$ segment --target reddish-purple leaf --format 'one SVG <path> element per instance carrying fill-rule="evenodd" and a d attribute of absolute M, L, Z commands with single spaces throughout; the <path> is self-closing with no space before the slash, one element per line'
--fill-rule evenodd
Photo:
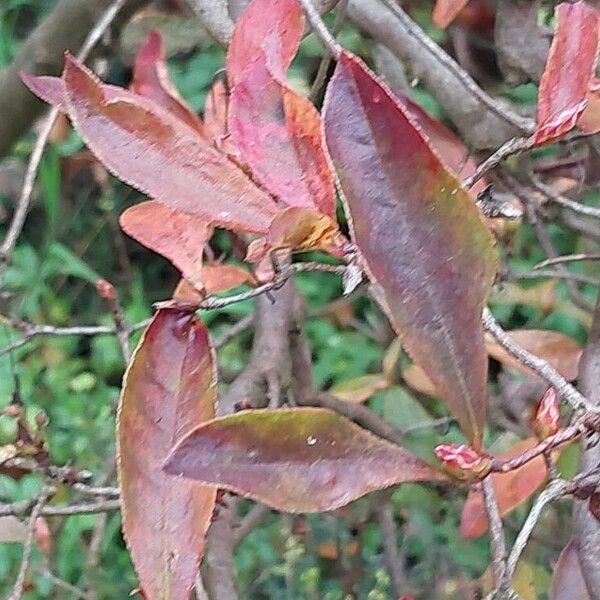
<path fill-rule="evenodd" d="M 578 555 L 578 548 L 575 541 L 571 540 L 562 551 L 557 563 L 554 568 L 549 600 L 590 600 L 591 598 L 584 579 L 580 561 Z"/>
<path fill-rule="evenodd" d="M 493 240 L 471 198 L 431 149 L 406 111 L 355 56 L 343 52 L 329 87 L 324 118 L 326 140 L 341 182 L 353 235 L 381 303 L 411 356 L 425 371 L 459 421 L 472 446 L 480 450 L 487 396 L 487 358 L 480 319 L 483 306 L 495 274 L 496 262 Z"/>
<path fill-rule="evenodd" d="M 161 36 L 159 31 L 153 30 L 139 50 L 134 63 L 132 90 L 136 93 L 149 98 L 161 105 L 196 130 L 202 135 L 204 131 L 203 125 L 200 119 L 180 95 L 170 80 L 166 63 L 164 49 Z"/>
<path fill-rule="evenodd" d="M 253 63 L 249 64 L 232 90 L 229 117 L 229 130 L 244 162 L 248 164 L 257 180 L 286 205 L 316 209 L 333 219 L 335 218 L 335 192 L 331 168 L 322 145 L 320 117 L 315 107 L 305 98 L 292 90 L 272 73 L 264 55 L 258 55 Z"/>
<path fill-rule="evenodd" d="M 396 91 L 395 95 L 419 127 L 429 143 L 437 152 L 446 165 L 456 176 L 460 180 L 466 179 L 476 171 L 477 163 L 469 154 L 467 146 L 457 135 L 439 120 L 433 117 L 406 94 Z M 484 180 L 480 178 L 471 189 L 471 194 L 475 196 L 480 192 L 484 190 L 487 184 Z"/>
<path fill-rule="evenodd" d="M 194 130 L 150 99 L 127 93 L 120 97 L 106 97 L 104 88 L 88 70 L 71 57 L 67 56 L 64 74 L 69 115 L 74 126 L 103 165 L 115 175 L 153 198 L 157 198 L 174 209 L 203 217 L 212 223 L 241 230 L 261 233 L 265 231 L 276 209 L 274 202 L 224 156 L 218 152 Z"/>
<path fill-rule="evenodd" d="M 537 119 L 538 123 L 534 141 L 539 144 L 546 143 L 559 138 L 575 126 L 587 103 L 586 96 L 590 82 L 594 73 L 600 39 L 600 13 L 583 0 L 571 4 L 564 2 L 558 5 L 555 10 L 557 25 L 539 90 Z"/>
<path fill-rule="evenodd" d="M 344 505 L 369 492 L 409 481 L 435 481 L 445 478 L 405 449 L 377 437 L 336 413 L 322 408 L 298 408 L 290 409 L 245 411 L 214 420 L 197 428 L 179 442 L 164 465 L 168 473 L 196 479 L 260 501 L 276 509 L 288 512 L 318 512 L 332 510 Z"/>
<path fill-rule="evenodd" d="M 236 84 L 244 75 L 248 67 L 262 54 L 266 54 L 270 65 L 277 75 L 282 75 L 287 69 L 297 51 L 301 39 L 303 27 L 301 9 L 297 0 L 252 0 L 237 22 L 232 40 L 228 50 L 226 65 L 230 86 Z"/>
<path fill-rule="evenodd" d="M 203 217 L 175 210 L 158 201 L 145 201 L 129 208 L 120 216 L 120 223 L 123 230 L 129 235 L 148 248 L 166 257 L 196 289 L 203 290 L 202 271 L 202 261 L 204 248 L 212 233 L 212 229 Z"/>
<path fill-rule="evenodd" d="M 163 309 L 158 311 L 142 337 L 125 377 L 121 397 L 117 428 L 119 467 L 124 534 L 142 587 L 148 598 L 187 599 L 205 546 L 205 538 L 215 503 L 216 489 L 191 481 L 171 478 L 162 471 L 161 465 L 176 440 L 200 424 L 214 417 L 216 396 L 216 374 L 212 348 L 207 327 L 192 314 L 170 309 Z"/>

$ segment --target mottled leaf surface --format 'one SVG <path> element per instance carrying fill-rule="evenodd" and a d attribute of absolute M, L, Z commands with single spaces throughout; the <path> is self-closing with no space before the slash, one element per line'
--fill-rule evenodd
<path fill-rule="evenodd" d="M 153 30 L 139 50 L 134 63 L 132 89 L 135 93 L 149 98 L 161 105 L 203 135 L 204 130 L 202 122 L 181 96 L 170 80 L 161 36 L 158 31 Z"/>
<path fill-rule="evenodd" d="M 406 450 L 381 439 L 334 412 L 318 408 L 244 411 L 214 420 L 195 429 L 176 446 L 166 462 L 165 469 L 168 473 L 196 479 L 260 501 L 276 509 L 288 512 L 318 512 L 332 510 L 344 505 L 369 492 L 407 481 L 441 480 L 443 476 Z"/>
<path fill-rule="evenodd" d="M 207 218 L 210 222 L 247 231 L 262 232 L 266 229 L 275 210 L 275 205 L 268 195 L 261 191 L 223 155 L 219 153 L 195 131 L 160 106 L 146 98 L 124 94 L 122 98 L 105 98 L 103 87 L 90 72 L 72 58 L 67 56 L 64 75 L 69 115 L 73 124 L 97 158 L 116 176 L 153 198 L 158 198 L 172 208 Z"/>
<path fill-rule="evenodd" d="M 539 144 L 550 142 L 562 136 L 575 126 L 587 103 L 586 96 L 595 68 L 600 37 L 600 13 L 583 0 L 571 4 L 564 2 L 558 5 L 555 10 L 557 25 L 539 90 L 537 118 L 538 124 L 534 140 Z"/>
<path fill-rule="evenodd" d="M 162 472 L 161 465 L 175 441 L 198 425 L 214 417 L 216 394 L 216 373 L 208 330 L 194 315 L 176 310 L 164 309 L 158 311 L 142 337 L 125 377 L 120 404 L 117 429 L 119 468 L 124 533 L 142 588 L 148 598 L 187 599 L 204 550 L 205 538 L 215 503 L 216 489 L 188 480 L 173 479 Z"/>
<path fill-rule="evenodd" d="M 540 455 L 520 468 L 506 473 L 496 473 L 491 476 L 498 504 L 500 515 L 504 516 L 525 502 L 540 488 L 547 478 L 547 470 L 544 458 Z M 482 491 L 479 487 L 474 487 L 470 491 L 461 516 L 461 535 L 466 538 L 476 538 L 483 534 L 488 528 L 488 523 Z M 532 448 L 538 443 L 537 439 L 532 437 L 521 441 L 496 457 L 501 460 L 511 459 Z"/>
<path fill-rule="evenodd" d="M 329 87 L 324 118 L 325 134 L 328 147 L 339 176 L 351 223 L 351 231 L 382 304 L 409 353 L 426 372 L 459 421 L 472 446 L 480 447 L 485 416 L 487 389 L 487 358 L 480 319 L 483 306 L 495 275 L 496 259 L 492 238 L 471 198 L 428 145 L 411 118 L 357 58 L 343 52 Z"/>
<path fill-rule="evenodd" d="M 335 193 L 332 173 L 322 145 L 320 117 L 316 109 L 309 100 L 298 94 L 276 78 L 268 67 L 266 55 L 260 55 L 248 67 L 232 91 L 229 115 L 229 130 L 244 162 L 248 164 L 259 182 L 286 205 L 317 209 L 331 218 L 335 218 Z"/>
<path fill-rule="evenodd" d="M 202 268 L 203 250 L 212 233 L 212 229 L 203 217 L 178 211 L 158 201 L 145 201 L 129 208 L 120 216 L 120 223 L 123 230 L 129 235 L 148 248 L 162 255 L 170 261 L 195 288 L 199 290 L 203 289 Z"/>
<path fill-rule="evenodd" d="M 263 54 L 267 54 L 271 60 L 271 65 L 279 76 L 284 73 L 295 55 L 299 45 L 303 28 L 301 8 L 297 0 L 253 0 L 238 20 L 227 55 L 226 66 L 229 83 L 233 86 L 244 76 L 247 68 Z"/>
<path fill-rule="evenodd" d="M 554 568 L 549 600 L 592 600 L 587 589 L 578 555 L 578 548 L 575 540 L 571 540 L 564 548 Z"/>

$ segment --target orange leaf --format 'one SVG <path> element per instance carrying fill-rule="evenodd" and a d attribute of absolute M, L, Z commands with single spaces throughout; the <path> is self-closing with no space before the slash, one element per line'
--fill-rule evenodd
<path fill-rule="evenodd" d="M 346 241 L 340 233 L 336 223 L 326 216 L 313 210 L 299 207 L 289 207 L 277 214 L 270 225 L 267 237 L 254 241 L 249 245 L 246 260 L 250 262 L 256 262 L 260 260 L 269 252 L 277 249 L 288 248 L 295 251 L 321 250 L 339 257 L 343 256 L 343 248 Z"/>
<path fill-rule="evenodd" d="M 203 217 L 185 213 L 171 208 L 158 201 L 146 201 L 128 208 L 120 217 L 120 225 L 126 233 L 148 248 L 166 257 L 198 291 L 203 290 L 203 276 L 202 263 L 204 247 L 212 234 L 212 229 Z"/>
<path fill-rule="evenodd" d="M 469 0 L 437 0 L 433 12 L 433 21 L 436 26 L 440 28 L 445 28 L 452 23 L 452 22 L 469 2 Z"/>
<path fill-rule="evenodd" d="M 571 338 L 561 333 L 555 331 L 522 329 L 524 330 L 514 330 L 507 332 L 513 341 L 520 346 L 549 363 L 569 381 L 576 379 L 578 372 L 578 364 L 583 350 L 579 344 Z M 532 376 L 539 377 L 536 373 L 527 368 L 518 360 L 512 356 L 491 337 L 486 336 L 486 348 L 490 356 L 504 364 Z"/>
<path fill-rule="evenodd" d="M 216 369 L 207 327 L 192 314 L 172 309 L 161 309 L 156 314 L 141 339 L 124 379 L 117 424 L 118 467 L 123 517 L 123 531 L 142 587 L 149 598 L 187 598 L 193 585 L 199 562 L 204 552 L 205 536 L 212 516 L 216 495 L 215 488 L 168 476 L 161 471 L 161 465 L 175 441 L 196 426 L 214 417 L 216 396 Z"/>

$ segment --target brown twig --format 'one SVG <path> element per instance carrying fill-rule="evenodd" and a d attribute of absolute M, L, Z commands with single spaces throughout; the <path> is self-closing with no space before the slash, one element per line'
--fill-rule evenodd
<path fill-rule="evenodd" d="M 538 270 L 550 266 L 561 264 L 585 261 L 595 261 L 600 260 L 600 254 L 572 254 L 570 255 L 566 255 L 558 256 L 541 261 L 532 267 L 532 270 Z"/>
<path fill-rule="evenodd" d="M 506 554 L 507 556 L 505 536 L 492 480 L 489 475 L 482 482 L 484 502 L 489 524 L 490 538 L 490 543 L 492 555 L 492 570 L 494 578 L 494 589 L 501 593 L 505 592 L 509 586 L 509 581 L 506 576 L 507 575 Z"/>
<path fill-rule="evenodd" d="M 514 342 L 510 336 L 502 329 L 487 307 L 483 309 L 482 319 L 484 327 L 509 354 L 517 359 L 525 366 L 536 372 L 543 379 L 555 388 L 560 396 L 566 400 L 576 410 L 586 410 L 593 413 L 600 413 L 600 408 L 594 405 L 575 388 L 569 383 L 546 361 L 529 352 Z"/>
<path fill-rule="evenodd" d="M 260 503 L 256 503 L 252 507 L 239 523 L 238 525 L 233 527 L 233 542 L 235 546 L 239 545 L 251 531 L 259 525 L 272 511 L 270 508 L 265 505 Z"/>
<path fill-rule="evenodd" d="M 398 540 L 397 529 L 391 504 L 389 501 L 384 504 L 376 508 L 375 513 L 379 524 L 384 555 L 386 563 L 391 579 L 394 596 L 400 598 L 406 590 L 406 579 L 403 568 L 402 559 L 398 547 Z"/>
<path fill-rule="evenodd" d="M 320 61 L 318 69 L 310 90 L 309 97 L 312 102 L 316 102 L 320 95 L 326 79 L 331 63 L 331 57 L 329 54 L 325 54 Z M 348 0 L 341 0 L 339 3 L 334 23 L 331 30 L 331 34 L 334 38 L 340 32 L 347 16 L 347 12 Z"/>
<path fill-rule="evenodd" d="M 318 11 L 311 0 L 299 0 L 313 31 L 322 44 L 324 48 L 332 58 L 337 60 L 342 50 L 341 47 L 327 28 L 322 19 Z"/>
<path fill-rule="evenodd" d="M 600 208 L 585 205 L 566 197 L 556 192 L 549 186 L 540 181 L 533 173 L 529 173 L 530 181 L 534 189 L 541 193 L 553 202 L 576 213 L 595 218 L 600 218 Z"/>
<path fill-rule="evenodd" d="M 47 506 L 43 507 L 40 513 L 41 516 L 69 516 L 83 514 L 95 514 L 109 511 L 120 510 L 120 500 L 111 499 L 92 503 L 75 504 L 62 506 Z M 8 504 L 0 504 L 0 516 L 7 516 L 12 515 L 17 516 L 21 516 L 29 514 L 36 503 L 31 500 L 27 500 Z"/>

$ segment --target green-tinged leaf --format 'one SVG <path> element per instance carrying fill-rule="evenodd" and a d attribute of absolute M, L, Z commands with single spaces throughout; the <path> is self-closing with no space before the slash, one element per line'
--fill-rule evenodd
<path fill-rule="evenodd" d="M 167 473 L 195 479 L 260 501 L 276 509 L 288 512 L 318 512 L 332 510 L 344 505 L 369 492 L 409 481 L 443 480 L 443 476 L 403 448 L 381 439 L 336 413 L 319 407 L 290 409 L 244 411 L 214 420 L 198 427 L 180 441 L 171 453 L 165 465 Z"/>
<path fill-rule="evenodd" d="M 175 441 L 198 425 L 214 417 L 216 394 L 216 374 L 208 328 L 192 314 L 165 308 L 158 311 L 142 337 L 125 377 L 120 405 L 117 432 L 124 534 L 143 590 L 149 599 L 174 600 L 187 599 L 204 549 L 205 538 L 215 503 L 216 489 L 187 480 L 175 480 L 162 472 L 161 465 Z"/>
<path fill-rule="evenodd" d="M 341 182 L 354 240 L 359 249 L 379 300 L 412 357 L 425 371 L 450 407 L 473 446 L 480 447 L 485 416 L 487 389 L 487 359 L 480 317 L 484 303 L 494 278 L 496 262 L 493 240 L 471 198 L 428 145 L 413 121 L 403 108 L 356 57 L 343 52 L 328 90 L 324 119 L 326 141 Z"/>
<path fill-rule="evenodd" d="M 389 383 L 384 374 L 371 374 L 365 375 L 338 383 L 331 388 L 329 392 L 338 398 L 351 403 L 361 403 L 367 400 L 377 392 L 388 387 Z"/>

